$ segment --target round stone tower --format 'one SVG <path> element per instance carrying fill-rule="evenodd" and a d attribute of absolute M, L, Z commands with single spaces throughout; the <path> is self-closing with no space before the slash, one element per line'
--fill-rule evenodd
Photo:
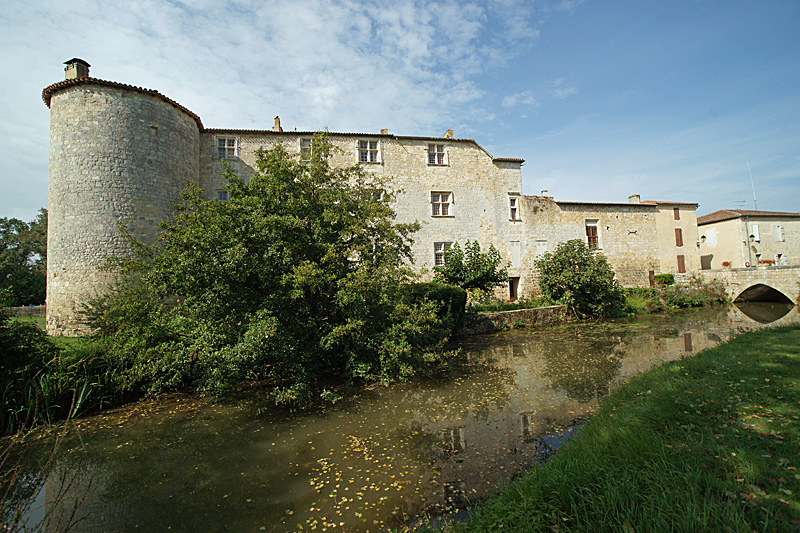
<path fill-rule="evenodd" d="M 158 222 L 171 216 L 185 180 L 197 181 L 199 169 L 199 136 L 203 126 L 198 116 L 155 91 L 89 77 L 89 63 L 76 58 L 66 62 L 66 80 L 43 89 L 42 98 L 51 111 L 49 172 L 47 298 L 47 330 L 50 334 L 73 336 L 87 333 L 87 328 L 81 322 L 80 312 L 86 300 L 103 293 L 114 281 L 115 273 L 102 269 L 110 255 L 125 256 L 132 252 L 121 234 L 119 224 L 125 225 L 134 236 L 147 243 L 155 242 L 158 232 Z"/>

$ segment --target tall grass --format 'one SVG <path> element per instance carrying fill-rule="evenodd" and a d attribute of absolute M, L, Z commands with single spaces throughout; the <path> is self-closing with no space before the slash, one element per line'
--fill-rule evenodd
<path fill-rule="evenodd" d="M 105 348 L 99 342 L 89 339 L 51 340 L 35 325 L 25 321 L 12 320 L 3 313 L 0 317 L 0 351 L 3 355 L 0 366 L 0 434 L 10 434 L 41 424 L 51 424 L 56 421 L 82 415 L 86 412 L 121 403 L 124 397 L 118 385 L 119 366 L 107 357 Z"/>

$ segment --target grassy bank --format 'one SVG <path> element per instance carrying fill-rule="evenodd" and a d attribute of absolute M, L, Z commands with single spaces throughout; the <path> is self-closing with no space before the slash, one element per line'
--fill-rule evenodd
<path fill-rule="evenodd" d="M 455 531 L 795 531 L 800 529 L 800 349 L 800 327 L 796 326 L 745 334 L 728 343 L 681 361 L 665 364 L 624 384 L 605 400 L 596 415 L 580 431 L 576 439 L 565 446 L 545 467 L 534 469 L 503 490 L 502 494 L 475 509 L 468 523 L 452 526 Z"/>

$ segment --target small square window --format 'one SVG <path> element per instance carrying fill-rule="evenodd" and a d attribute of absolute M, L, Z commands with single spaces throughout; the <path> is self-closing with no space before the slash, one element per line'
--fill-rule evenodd
<path fill-rule="evenodd" d="M 452 245 L 452 242 L 435 242 L 434 245 L 434 266 L 443 266 L 445 263 L 445 251 L 450 249 Z"/>
<path fill-rule="evenodd" d="M 447 159 L 445 150 L 444 145 L 438 144 L 428 144 L 428 165 L 447 165 Z"/>
<path fill-rule="evenodd" d="M 452 198 L 452 192 L 433 192 L 431 194 L 432 216 L 451 216 L 452 212 L 451 208 Z"/>
<path fill-rule="evenodd" d="M 216 191 L 216 199 L 220 201 L 228 201 L 229 199 L 229 195 L 228 191 L 223 189 L 220 189 Z"/>
<path fill-rule="evenodd" d="M 366 163 L 380 163 L 379 156 L 378 141 L 359 141 L 359 162 Z"/>
<path fill-rule="evenodd" d="M 236 157 L 236 138 L 217 138 L 217 159 L 226 159 L 230 160 Z"/>

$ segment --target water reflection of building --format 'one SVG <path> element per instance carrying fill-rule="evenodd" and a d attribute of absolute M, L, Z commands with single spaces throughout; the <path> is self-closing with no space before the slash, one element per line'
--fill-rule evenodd
<path fill-rule="evenodd" d="M 466 450 L 466 441 L 464 435 L 464 426 L 452 428 L 447 428 L 441 431 L 443 439 L 443 446 L 446 453 L 459 453 Z"/>

